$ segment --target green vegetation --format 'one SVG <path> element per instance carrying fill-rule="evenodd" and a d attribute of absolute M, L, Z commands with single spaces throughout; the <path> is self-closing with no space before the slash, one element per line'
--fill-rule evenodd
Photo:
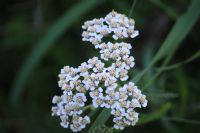
<path fill-rule="evenodd" d="M 40 132 L 57 133 L 72 132 L 59 126 L 59 118 L 51 117 L 51 102 L 53 95 L 61 93 L 57 85 L 57 76 L 64 65 L 69 65 L 75 67 L 92 57 L 98 56 L 99 52 L 95 51 L 92 45 L 81 41 L 81 25 L 87 20 L 104 16 L 112 10 L 128 15 L 136 20 L 136 29 L 140 30 L 140 35 L 134 39 L 127 40 L 134 45 L 132 52 L 136 61 L 136 65 L 130 73 L 130 79 L 135 82 L 147 97 L 149 101 L 147 109 L 140 109 L 140 118 L 138 123 L 133 127 L 128 127 L 122 131 L 111 129 L 109 109 L 92 110 L 89 112 L 93 121 L 83 132 L 95 133 L 102 132 L 112 133 L 127 132 L 142 133 L 148 132 L 157 133 L 168 132 L 177 133 L 200 132 L 200 100 L 199 96 L 200 92 L 200 85 L 199 81 L 200 77 L 200 65 L 199 61 L 200 53 L 200 18 L 200 0 L 176 0 L 172 1 L 162 0 L 137 0 L 136 3 L 131 0 L 82 0 L 68 1 L 64 0 L 56 1 L 41 1 L 37 0 L 34 2 L 29 0 L 12 2 L 4 1 L 0 1 L 0 50 L 1 72 L 0 95 L 0 132 L 9 132 L 31 133 Z M 90 106 L 86 109 L 89 110 Z"/>

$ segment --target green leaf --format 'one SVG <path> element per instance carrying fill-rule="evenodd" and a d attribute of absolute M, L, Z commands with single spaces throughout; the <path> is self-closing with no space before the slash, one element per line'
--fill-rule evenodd
<path fill-rule="evenodd" d="M 141 114 L 140 118 L 139 119 L 138 125 L 140 125 L 153 121 L 158 119 L 165 115 L 170 108 L 171 108 L 171 104 L 169 103 L 167 103 L 164 105 L 158 110 L 152 113 L 148 114 Z"/>
<path fill-rule="evenodd" d="M 166 61 L 164 61 L 164 65 L 166 65 L 169 61 L 177 48 L 189 32 L 192 28 L 195 23 L 198 19 L 200 12 L 199 8 L 200 4 L 200 1 L 198 0 L 193 0 L 187 11 L 187 12 L 180 16 L 170 32 L 162 45 L 159 50 L 154 57 L 150 64 L 140 73 L 134 79 L 135 82 L 138 82 L 145 73 L 156 63 L 162 58 L 167 56 Z M 170 104 L 167 104 L 159 111 L 153 114 L 153 116 L 147 116 L 143 115 L 142 118 L 139 123 L 141 124 L 157 119 L 165 113 L 165 110 L 167 110 L 170 108 Z M 99 114 L 102 116 L 103 116 L 105 109 Z M 152 83 L 152 79 L 146 86 L 147 87 Z M 95 127 L 95 124 L 93 124 L 92 127 Z M 155 80 L 154 78 L 153 81 Z M 155 114 L 158 113 L 160 114 Z M 109 117 L 106 119 L 107 120 Z"/>
<path fill-rule="evenodd" d="M 184 61 L 178 63 L 168 66 L 162 68 L 162 71 L 167 71 L 178 68 L 191 62 L 199 58 L 200 56 L 200 51 L 198 51 L 190 57 Z M 158 69 L 160 69 L 159 67 Z"/>
<path fill-rule="evenodd" d="M 151 79 L 144 88 L 144 89 L 148 88 L 162 71 L 162 68 L 164 68 L 168 63 L 172 57 L 178 47 L 189 32 L 197 21 L 199 17 L 200 13 L 200 9 L 199 11 L 200 5 L 200 1 L 198 0 L 193 0 L 186 13 L 185 13 L 179 17 L 179 18 L 168 35 L 164 42 L 157 53 L 156 54 L 149 65 L 140 73 L 135 77 L 136 82 L 140 80 L 143 75 L 156 63 L 161 59 L 164 57 L 167 57 L 162 65 L 162 67 L 156 74 L 155 76 L 151 78 Z"/>
<path fill-rule="evenodd" d="M 179 106 L 176 110 L 176 114 L 178 115 L 175 115 L 180 117 L 185 115 L 188 101 L 188 93 L 189 87 L 187 79 L 185 74 L 183 70 L 181 69 L 177 69 L 174 74 L 175 74 L 175 78 L 177 86 L 177 87 L 180 93 L 180 101 Z"/>
<path fill-rule="evenodd" d="M 105 122 L 109 119 L 110 115 L 110 111 L 112 110 L 108 109 L 104 108 L 106 109 L 103 109 L 94 122 L 89 129 L 88 133 L 93 133 L 93 131 L 96 127 L 103 126 Z"/>
<path fill-rule="evenodd" d="M 55 42 L 71 25 L 87 12 L 96 6 L 96 5 L 101 2 L 98 0 L 82 0 L 73 7 L 64 13 L 64 15 L 53 25 L 36 45 L 34 49 L 32 51 L 28 56 L 17 75 L 14 81 L 11 91 L 11 98 L 10 96 L 11 104 L 15 107 L 19 105 L 20 100 L 22 92 L 23 92 L 24 86 L 26 82 L 30 76 L 33 72 L 36 67 L 48 51 L 55 43 Z"/>

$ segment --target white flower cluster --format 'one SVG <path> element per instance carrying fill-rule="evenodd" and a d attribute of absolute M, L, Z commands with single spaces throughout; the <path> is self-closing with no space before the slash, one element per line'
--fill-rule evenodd
<path fill-rule="evenodd" d="M 94 44 L 97 49 L 102 41 L 103 37 L 110 35 L 112 36 L 112 38 L 116 40 L 130 37 L 133 38 L 140 34 L 138 32 L 138 31 L 134 29 L 135 22 L 133 19 L 129 19 L 129 18 L 122 14 L 118 14 L 117 12 L 113 11 L 104 17 L 106 18 L 94 19 L 90 21 L 86 21 L 82 27 L 82 28 L 86 30 L 82 33 L 83 39 L 81 40 L 85 41 L 89 41 L 93 44 Z"/>
<path fill-rule="evenodd" d="M 138 35 L 138 31 L 134 30 L 134 20 L 128 18 L 124 15 L 112 11 L 104 18 L 96 19 L 89 21 L 85 22 L 82 28 L 86 30 L 82 33 L 83 41 L 88 41 L 92 43 L 96 49 L 99 49 L 101 54 L 100 58 L 105 61 L 112 60 L 113 62 L 110 66 L 106 67 L 104 63 L 98 57 L 94 57 L 83 63 L 77 68 L 66 66 L 62 69 L 59 75 L 60 79 L 58 83 L 63 91 L 63 95 L 54 97 L 52 102 L 57 105 L 52 107 L 52 115 L 60 116 L 61 120 L 61 125 L 65 128 L 70 127 L 75 132 L 82 130 L 90 122 L 90 118 L 86 114 L 83 118 L 83 108 L 86 104 L 87 99 L 86 97 L 87 93 L 92 99 L 92 105 L 96 108 L 100 107 L 103 108 L 107 108 L 111 109 L 111 113 L 114 117 L 113 122 L 115 123 L 114 128 L 118 129 L 122 129 L 128 125 L 135 125 L 138 120 L 138 113 L 133 109 L 137 108 L 146 107 L 147 103 L 146 96 L 141 93 L 141 92 L 133 82 L 130 82 L 122 87 L 119 86 L 118 81 L 124 81 L 128 80 L 128 70 L 134 67 L 134 58 L 130 54 L 131 44 L 123 42 L 118 42 L 114 43 L 110 42 L 110 41 L 106 43 L 102 42 L 103 37 L 111 35 L 114 40 L 116 40 L 130 37 L 133 38 Z"/>

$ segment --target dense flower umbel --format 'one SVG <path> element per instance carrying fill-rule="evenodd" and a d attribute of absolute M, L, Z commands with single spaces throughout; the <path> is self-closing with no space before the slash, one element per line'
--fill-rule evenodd
<path fill-rule="evenodd" d="M 137 108 L 146 107 L 147 103 L 146 96 L 141 93 L 141 92 L 133 82 L 130 82 L 121 87 L 117 82 L 120 81 L 126 81 L 128 78 L 128 70 L 134 67 L 134 60 L 133 56 L 130 56 L 130 49 L 132 48 L 131 44 L 124 42 L 104 42 L 101 40 L 105 37 L 110 37 L 115 40 L 127 38 L 133 38 L 138 35 L 138 31 L 134 29 L 134 20 L 128 18 L 124 15 L 112 11 L 105 18 L 95 19 L 85 22 L 82 27 L 85 31 L 84 30 L 82 34 L 83 38 L 82 40 L 91 42 L 100 52 L 100 58 L 105 61 L 112 60 L 113 62 L 110 66 L 106 67 L 104 63 L 98 57 L 94 57 L 83 63 L 77 68 L 66 66 L 62 69 L 59 75 L 59 86 L 63 90 L 63 94 L 60 96 L 54 96 L 52 102 L 57 105 L 52 107 L 52 115 L 60 116 L 61 122 L 61 126 L 65 128 L 69 127 L 75 132 L 82 130 L 89 122 L 90 124 L 90 119 L 88 115 L 83 116 L 83 107 L 86 106 L 86 100 L 87 102 L 86 93 L 92 98 L 92 104 L 94 108 L 98 108 L 98 107 L 111 109 L 111 113 L 114 117 L 113 120 L 114 124 L 114 128 L 119 129 L 124 129 L 124 127 L 130 125 L 134 126 L 138 120 L 138 113 L 133 109 Z"/>

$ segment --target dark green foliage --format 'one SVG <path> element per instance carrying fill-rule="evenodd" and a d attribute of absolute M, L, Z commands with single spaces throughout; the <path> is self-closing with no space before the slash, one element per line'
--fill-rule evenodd
<path fill-rule="evenodd" d="M 133 0 L 80 0 L 70 1 L 62 0 L 58 1 L 38 0 L 34 1 L 29 0 L 25 1 L 18 0 L 16 1 L 0 1 L 0 55 L 1 67 L 0 94 L 0 132 L 13 133 L 13 132 L 20 133 L 61 133 L 72 132 L 59 126 L 59 118 L 51 117 L 51 100 L 53 95 L 61 93 L 57 85 L 57 74 L 64 65 L 77 66 L 90 58 L 99 54 L 90 44 L 81 41 L 81 25 L 87 20 L 104 16 L 113 9 L 118 12 L 128 15 L 132 12 L 131 16 L 136 22 L 136 27 L 140 32 L 140 36 L 135 39 L 131 40 L 127 40 L 133 44 L 133 54 L 136 61 L 136 65 L 130 74 L 130 80 L 134 80 L 147 96 L 149 103 L 147 109 L 139 110 L 140 114 L 140 119 L 138 123 L 135 127 L 127 127 L 124 131 L 113 130 L 111 127 L 109 110 L 104 109 L 92 113 L 92 123 L 82 132 L 97 133 L 139 133 L 143 132 L 154 133 L 168 133 L 166 132 L 175 133 L 200 132 L 200 100 L 199 96 L 200 92 L 200 65 L 199 61 L 200 53 L 200 23 L 199 19 L 200 15 L 200 0 L 175 0 L 171 1 L 165 0 L 137 0 L 136 4 L 132 6 Z"/>

